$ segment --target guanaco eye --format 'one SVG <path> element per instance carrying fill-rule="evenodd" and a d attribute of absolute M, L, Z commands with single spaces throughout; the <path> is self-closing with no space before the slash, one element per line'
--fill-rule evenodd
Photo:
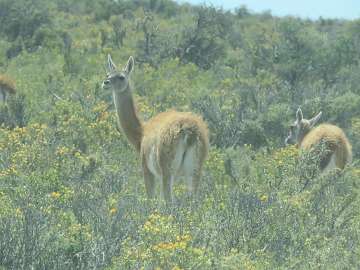
<path fill-rule="evenodd" d="M 120 80 L 124 80 L 125 78 L 125 76 L 123 75 L 119 75 L 118 77 Z"/>

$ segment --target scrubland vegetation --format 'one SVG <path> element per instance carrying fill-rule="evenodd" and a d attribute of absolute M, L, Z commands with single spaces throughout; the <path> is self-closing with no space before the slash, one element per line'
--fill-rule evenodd
<path fill-rule="evenodd" d="M 182 5 L 166 0 L 110 1 L 76 0 L 0 0 L 0 73 L 12 77 L 16 83 L 17 94 L 9 97 L 7 103 L 0 105 L 0 269 L 332 269 L 360 269 L 359 159 L 360 147 L 360 20 L 348 21 L 324 19 L 313 21 L 289 17 L 279 18 L 267 13 L 255 14 L 242 7 L 231 13 L 213 8 Z M 190 198 L 182 181 L 175 183 L 174 204 L 167 208 L 162 201 L 146 199 L 139 158 L 118 127 L 110 92 L 101 89 L 101 83 L 105 76 L 104 66 L 108 52 L 117 63 L 125 63 L 130 54 L 134 56 L 136 65 L 132 78 L 138 109 L 145 120 L 162 111 L 172 108 L 184 111 L 190 110 L 202 115 L 208 124 L 211 137 L 211 147 L 197 198 Z M 323 110 L 322 122 L 330 122 L 343 128 L 353 146 L 354 162 L 341 173 L 318 174 L 315 157 L 309 154 L 300 155 L 296 147 L 284 147 L 284 141 L 298 105 L 310 117 Z"/>

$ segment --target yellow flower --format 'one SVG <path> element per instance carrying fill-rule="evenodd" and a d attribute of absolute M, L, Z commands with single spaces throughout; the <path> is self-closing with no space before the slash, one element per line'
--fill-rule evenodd
<path fill-rule="evenodd" d="M 173 244 L 175 243 L 169 242 L 162 242 L 158 244 L 153 247 L 154 250 L 159 251 L 163 251 L 176 249 L 177 245 Z"/>
<path fill-rule="evenodd" d="M 0 172 L 0 176 L 4 177 L 7 176 L 12 175 L 16 175 L 18 173 L 14 165 L 11 165 L 11 166 L 6 169 L 5 169 L 1 171 Z"/>
<path fill-rule="evenodd" d="M 13 165 L 12 164 L 9 168 L 9 172 L 12 174 L 16 174 L 17 172 L 16 167 Z"/>
<path fill-rule="evenodd" d="M 199 248 L 193 248 L 193 253 L 198 256 L 202 256 L 204 254 L 204 250 L 203 250 Z"/>
<path fill-rule="evenodd" d="M 181 249 L 185 249 L 187 245 L 187 242 L 183 241 L 179 241 L 181 242 L 176 242 L 174 245 L 175 248 Z"/>
<path fill-rule="evenodd" d="M 183 241 L 187 242 L 191 240 L 192 239 L 191 235 L 187 234 L 182 236 L 177 236 L 176 239 L 178 241 Z"/>
<path fill-rule="evenodd" d="M 16 208 L 15 211 L 16 216 L 21 216 L 22 214 L 22 210 L 20 208 Z"/>
<path fill-rule="evenodd" d="M 267 202 L 268 200 L 268 196 L 264 194 L 260 196 L 260 200 L 263 202 Z"/>
<path fill-rule="evenodd" d="M 114 207 L 109 210 L 111 211 L 109 211 L 111 215 L 115 215 L 117 213 L 117 209 Z"/>
<path fill-rule="evenodd" d="M 50 196 L 55 199 L 57 199 L 61 196 L 60 192 L 57 192 L 55 191 L 51 193 Z"/>
<path fill-rule="evenodd" d="M 152 222 L 146 221 L 144 225 L 143 226 L 146 231 L 149 231 L 152 224 L 150 223 Z"/>
<path fill-rule="evenodd" d="M 68 149 L 68 148 L 64 146 L 61 146 L 57 148 L 56 153 L 58 155 L 64 155 L 68 153 L 70 149 Z"/>
<path fill-rule="evenodd" d="M 104 112 L 102 112 L 99 117 L 98 120 L 101 121 L 105 120 L 109 117 L 109 113 L 106 111 Z"/>

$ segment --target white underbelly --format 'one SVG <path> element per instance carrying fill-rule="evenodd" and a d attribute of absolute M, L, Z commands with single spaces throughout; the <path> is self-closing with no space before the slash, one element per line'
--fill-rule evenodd
<path fill-rule="evenodd" d="M 172 160 L 165 160 L 170 163 L 161 165 L 171 168 L 171 174 L 172 178 L 176 180 L 179 176 L 187 176 L 191 175 L 196 168 L 197 167 L 196 146 L 189 147 L 186 143 L 186 137 L 180 140 L 175 148 L 175 153 L 169 157 Z M 150 150 L 148 155 L 147 162 L 147 166 L 151 173 L 157 178 L 161 178 L 162 173 L 161 170 L 161 166 L 158 155 L 156 145 L 153 145 Z"/>
<path fill-rule="evenodd" d="M 173 162 L 172 161 L 173 175 L 176 177 L 185 176 L 191 176 L 198 165 L 197 156 L 197 150 L 196 152 L 197 147 L 198 146 L 194 145 L 190 147 L 186 144 L 187 139 L 185 136 L 182 141 L 180 141 L 176 149 L 176 153 Z"/>
<path fill-rule="evenodd" d="M 153 145 L 150 152 L 149 151 L 149 155 L 147 159 L 147 164 L 148 168 L 153 175 L 157 178 L 159 178 L 161 174 L 161 173 L 159 170 L 159 166 L 157 156 L 156 146 L 154 145 Z"/>
<path fill-rule="evenodd" d="M 193 174 L 194 170 L 198 167 L 199 160 L 198 162 L 197 150 L 196 146 L 193 146 L 187 150 L 185 154 L 183 163 L 182 168 L 184 174 L 188 176 Z"/>
<path fill-rule="evenodd" d="M 185 152 L 186 150 L 186 138 L 181 140 L 180 140 L 175 150 L 174 158 L 171 165 L 172 171 L 174 175 L 179 175 L 181 171 Z"/>

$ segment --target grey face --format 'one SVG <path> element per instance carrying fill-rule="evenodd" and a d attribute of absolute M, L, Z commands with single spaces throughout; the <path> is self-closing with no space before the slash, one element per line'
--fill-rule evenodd
<path fill-rule="evenodd" d="M 111 89 L 115 91 L 122 92 L 126 91 L 126 90 L 128 87 L 128 79 L 126 75 L 122 72 L 113 71 L 115 72 L 108 73 L 106 79 L 103 81 L 102 86 L 102 87 L 104 90 Z"/>
<path fill-rule="evenodd" d="M 291 144 L 295 144 L 300 143 L 303 138 L 318 121 L 320 118 L 322 113 L 321 112 L 313 118 L 309 120 L 303 118 L 303 115 L 301 109 L 299 108 L 296 113 L 296 118 L 295 122 L 291 125 L 290 126 L 288 135 L 286 139 L 285 138 L 285 143 L 286 145 Z"/>
<path fill-rule="evenodd" d="M 290 125 L 288 136 L 285 141 L 285 144 L 295 144 L 299 143 L 300 139 L 304 137 L 304 136 L 308 130 L 309 127 L 308 120 L 304 119 L 300 121 L 297 121 L 297 119 L 294 123 Z"/>
<path fill-rule="evenodd" d="M 133 57 L 132 59 L 131 55 L 125 67 L 122 71 L 119 71 L 116 66 L 112 60 L 110 55 L 108 55 L 108 61 L 107 76 L 105 80 L 103 81 L 102 86 L 103 89 L 111 89 L 116 92 L 122 93 L 127 91 L 129 89 L 128 84 L 129 86 L 129 78 L 133 68 L 134 62 Z"/>

